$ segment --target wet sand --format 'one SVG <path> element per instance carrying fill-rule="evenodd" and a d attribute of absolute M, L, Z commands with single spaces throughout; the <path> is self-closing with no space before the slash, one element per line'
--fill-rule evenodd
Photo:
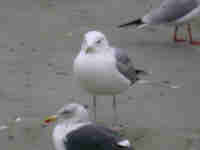
<path fill-rule="evenodd" d="M 0 123 L 2 123 L 10 117 L 16 114 L 28 117 L 41 118 L 55 111 L 64 104 L 69 102 L 72 98 L 83 104 L 90 104 L 91 102 L 88 94 L 80 90 L 74 81 L 72 67 L 73 59 L 79 51 L 82 38 L 82 34 L 90 30 L 100 30 L 106 34 L 111 44 L 127 49 L 129 54 L 136 66 L 152 70 L 153 74 L 147 79 L 158 80 L 169 80 L 176 84 L 184 85 L 181 89 L 175 89 L 155 88 L 147 86 L 138 86 L 131 88 L 125 93 L 117 97 L 118 103 L 118 109 L 121 121 L 128 124 L 131 131 L 135 131 L 138 128 L 144 129 L 144 135 L 155 131 L 156 135 L 155 142 L 158 138 L 166 150 L 167 145 L 172 145 L 172 149 L 182 149 L 186 141 L 181 137 L 181 144 L 173 145 L 173 139 L 177 136 L 161 134 L 159 133 L 169 129 L 180 129 L 185 132 L 184 128 L 191 129 L 199 128 L 200 124 L 200 119 L 198 118 L 200 102 L 200 82 L 199 78 L 200 74 L 199 68 L 200 60 L 200 48 L 196 46 L 192 46 L 187 43 L 181 44 L 174 44 L 171 39 L 172 28 L 167 28 L 159 27 L 152 31 L 118 30 L 114 27 L 132 18 L 136 18 L 144 14 L 151 7 L 155 7 L 159 5 L 160 1 L 156 0 L 150 5 L 150 1 L 146 0 L 130 0 L 126 1 L 118 0 L 101 1 L 93 0 L 76 1 L 50 0 L 37 0 L 33 1 L 21 0 L 13 1 L 9 0 L 7 1 L 0 1 L 0 88 Z M 22 138 L 18 138 L 15 142 L 7 140 L 7 133 L 0 134 L 0 144 L 7 149 L 38 149 L 49 150 L 53 149 L 50 141 L 49 132 L 39 134 L 36 143 L 26 142 Z M 99 97 L 97 110 L 98 120 L 111 124 L 112 113 L 111 109 L 112 97 Z M 193 32 L 195 39 L 200 39 L 200 29 L 198 19 L 194 24 Z M 146 142 L 140 145 L 138 149 L 144 149 L 152 145 L 151 140 L 147 138 Z M 19 137 L 23 136 L 18 130 L 17 133 Z M 179 34 L 185 35 L 185 32 Z M 152 149 L 158 148 L 152 146 Z"/>

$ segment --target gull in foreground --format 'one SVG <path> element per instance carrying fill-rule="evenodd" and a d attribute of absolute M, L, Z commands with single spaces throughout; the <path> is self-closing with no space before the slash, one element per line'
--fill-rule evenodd
<path fill-rule="evenodd" d="M 57 120 L 57 123 L 53 131 L 52 138 L 53 136 L 53 142 L 56 150 L 133 150 L 129 141 L 128 140 L 123 138 L 117 134 L 117 132 L 103 126 L 98 125 L 91 122 L 89 118 L 89 114 L 87 109 L 82 105 L 74 103 L 63 106 L 55 115 L 53 115 L 45 119 L 45 123 L 48 124 L 52 122 Z"/>
<path fill-rule="evenodd" d="M 164 0 L 161 4 L 159 8 L 154 9 L 144 16 L 143 17 L 129 22 L 118 26 L 119 28 L 128 26 L 135 25 L 139 28 L 142 28 L 149 25 L 170 25 L 175 26 L 174 31 L 174 37 L 173 37 L 175 42 L 182 42 L 186 41 L 186 39 L 180 38 L 177 37 L 177 34 L 179 26 L 182 25 L 187 24 L 187 29 L 189 38 L 189 42 L 193 45 L 200 45 L 200 41 L 194 41 L 192 37 L 192 35 L 190 21 L 199 16 L 200 16 L 200 0 Z"/>
<path fill-rule="evenodd" d="M 116 108 L 116 95 L 117 95 L 129 89 L 134 83 L 157 85 L 172 88 L 177 88 L 177 86 L 171 85 L 169 81 L 154 81 L 156 82 L 146 80 L 142 80 L 139 78 L 143 75 L 148 75 L 149 73 L 145 71 L 140 69 L 136 69 L 127 54 L 123 49 L 111 47 L 109 43 L 104 34 L 98 31 L 89 31 L 84 35 L 84 39 L 81 48 L 80 52 L 74 61 L 74 73 L 75 77 L 79 83 L 80 87 L 82 88 L 92 95 L 93 97 L 94 116 L 96 121 L 96 95 L 109 95 L 113 96 L 113 108 L 115 116 L 114 119 L 114 123 L 117 123 L 118 119 Z"/>

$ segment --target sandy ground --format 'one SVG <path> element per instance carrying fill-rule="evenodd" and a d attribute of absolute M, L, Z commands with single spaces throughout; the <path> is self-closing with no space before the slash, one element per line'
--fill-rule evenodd
<path fill-rule="evenodd" d="M 131 88 L 125 93 L 117 97 L 118 103 L 118 109 L 121 121 L 127 123 L 132 132 L 131 136 L 135 136 L 135 132 L 141 132 L 142 135 L 150 135 L 141 143 L 136 143 L 138 149 L 188 149 L 187 142 L 184 137 L 171 134 L 163 134 L 168 133 L 169 129 L 173 129 L 173 133 L 179 129 L 184 132 L 186 129 L 195 129 L 200 127 L 200 119 L 198 118 L 200 102 L 200 82 L 199 78 L 200 74 L 199 68 L 200 62 L 200 48 L 192 46 L 187 43 L 183 44 L 173 44 L 171 37 L 172 29 L 160 27 L 150 31 L 136 31 L 132 29 L 126 30 L 116 30 L 116 26 L 132 18 L 136 18 L 142 15 L 152 7 L 156 7 L 160 4 L 160 0 L 107 0 L 102 1 L 94 0 L 34 0 L 18 0 L 14 1 L 10 0 L 0 0 L 0 94 L 0 123 L 4 123 L 9 118 L 17 114 L 27 117 L 37 118 L 41 118 L 55 111 L 63 105 L 73 99 L 83 104 L 91 104 L 89 95 L 80 90 L 78 86 L 74 82 L 72 69 L 73 59 L 79 51 L 83 33 L 92 30 L 100 30 L 106 34 L 109 40 L 113 45 L 127 49 L 136 66 L 147 69 L 152 70 L 153 74 L 149 79 L 156 80 L 169 80 L 176 84 L 182 85 L 182 89 L 176 89 L 154 88 L 147 86 L 138 86 Z M 4 149 L 26 149 L 33 150 L 38 149 L 49 150 L 53 149 L 51 143 L 49 136 L 50 132 L 34 132 L 33 140 L 24 141 L 24 135 L 18 130 L 16 134 L 18 138 L 14 140 L 8 140 L 7 133 L 3 131 L 0 135 L 0 142 Z M 113 114 L 111 107 L 112 97 L 99 97 L 98 106 L 98 120 L 103 121 L 109 124 Z M 200 39 L 200 29 L 198 20 L 193 25 L 193 31 L 195 39 Z M 185 36 L 185 32 L 182 32 L 181 35 Z"/>

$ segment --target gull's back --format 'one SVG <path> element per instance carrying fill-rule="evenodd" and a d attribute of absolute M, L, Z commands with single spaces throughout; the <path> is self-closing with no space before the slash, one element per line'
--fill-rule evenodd
<path fill-rule="evenodd" d="M 166 0 L 162 2 L 159 8 L 152 10 L 150 13 L 143 17 L 143 20 L 149 24 L 158 24 L 169 23 L 175 21 L 180 18 L 185 16 L 186 15 L 194 9 L 198 7 L 198 3 L 200 3 L 196 0 Z"/>
<path fill-rule="evenodd" d="M 119 72 L 125 76 L 129 81 L 130 79 L 131 84 L 133 84 L 138 80 L 138 76 L 137 75 L 136 70 L 131 60 L 128 56 L 128 55 L 125 51 L 124 49 L 117 48 L 113 48 L 115 54 L 116 62 L 116 66 Z"/>
<path fill-rule="evenodd" d="M 67 150 L 74 150 L 72 149 L 79 150 L 132 150 L 134 149 L 130 146 L 132 145 L 123 145 L 125 146 L 118 144 L 122 141 L 127 140 L 124 138 L 119 136 L 119 134 L 115 132 L 108 128 L 94 124 L 90 124 L 92 125 L 87 125 L 67 135 L 65 140 L 64 142 L 66 149 Z"/>

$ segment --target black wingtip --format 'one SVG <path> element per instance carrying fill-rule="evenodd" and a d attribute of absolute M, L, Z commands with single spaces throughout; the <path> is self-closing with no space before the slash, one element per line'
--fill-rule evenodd
<path fill-rule="evenodd" d="M 138 69 L 136 71 L 137 76 L 138 75 L 147 76 L 151 74 L 151 72 L 148 72 L 144 70 Z"/>
<path fill-rule="evenodd" d="M 140 26 L 138 25 L 144 24 L 141 18 L 134 20 L 130 22 L 122 24 L 116 27 L 121 28 L 133 25 Z"/>

